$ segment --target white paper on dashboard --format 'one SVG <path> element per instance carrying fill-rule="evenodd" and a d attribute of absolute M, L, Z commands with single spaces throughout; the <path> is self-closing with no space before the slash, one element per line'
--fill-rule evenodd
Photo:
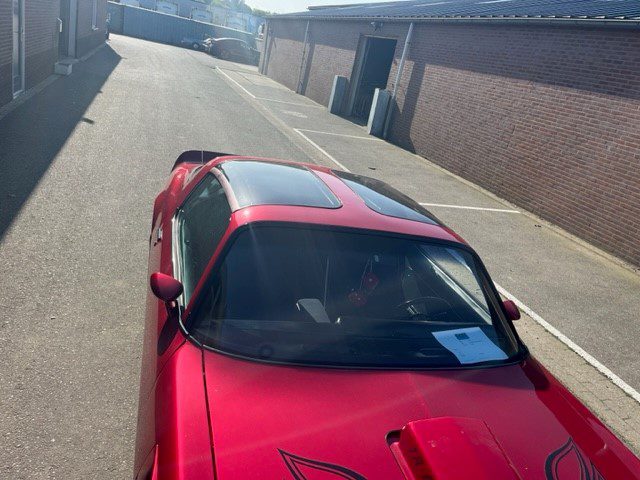
<path fill-rule="evenodd" d="M 495 345 L 479 327 L 471 327 L 444 331 L 432 332 L 437 341 L 445 348 L 455 355 L 461 364 L 468 364 L 496 360 L 504 360 L 508 357 L 499 347 Z"/>

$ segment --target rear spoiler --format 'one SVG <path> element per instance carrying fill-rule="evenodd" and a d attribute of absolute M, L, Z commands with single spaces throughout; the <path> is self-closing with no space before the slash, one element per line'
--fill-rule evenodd
<path fill-rule="evenodd" d="M 231 156 L 232 154 L 227 153 L 207 151 L 195 150 L 190 150 L 182 153 L 177 159 L 172 167 L 172 171 L 179 165 L 183 163 L 195 163 L 203 165 L 213 159 L 223 156 Z"/>

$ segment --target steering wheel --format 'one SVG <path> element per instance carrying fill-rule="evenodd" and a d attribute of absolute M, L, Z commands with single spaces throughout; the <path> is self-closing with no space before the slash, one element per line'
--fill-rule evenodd
<path fill-rule="evenodd" d="M 427 296 L 421 296 L 408 300 L 397 305 L 396 308 L 403 309 L 412 316 L 423 315 L 429 316 L 429 314 L 442 313 L 447 310 L 452 308 L 451 304 L 442 298 L 441 297 Z M 427 312 L 423 314 L 418 312 L 411 308 L 413 306 L 420 304 L 425 305 Z M 434 303 L 438 303 L 445 308 L 428 308 Z"/>

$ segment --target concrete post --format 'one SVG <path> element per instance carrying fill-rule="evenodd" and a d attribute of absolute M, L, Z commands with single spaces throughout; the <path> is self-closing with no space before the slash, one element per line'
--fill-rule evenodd
<path fill-rule="evenodd" d="M 348 79 L 345 77 L 336 75 L 334 79 L 330 97 L 328 107 L 330 113 L 335 114 L 340 114 L 345 95 L 347 91 Z"/>
<path fill-rule="evenodd" d="M 387 117 L 387 113 L 389 108 L 391 95 L 389 91 L 377 88 L 376 87 L 368 120 L 367 129 L 369 134 L 379 137 L 383 137 L 385 126 L 385 121 Z"/>

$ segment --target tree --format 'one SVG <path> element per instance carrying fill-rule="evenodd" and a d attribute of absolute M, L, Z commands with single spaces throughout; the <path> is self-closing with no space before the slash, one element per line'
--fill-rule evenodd
<path fill-rule="evenodd" d="M 271 12 L 266 11 L 261 9 L 253 8 L 246 4 L 244 0 L 200 0 L 213 6 L 218 6 L 231 9 L 231 10 L 239 12 L 253 14 L 259 16 L 264 16 L 271 15 Z"/>
<path fill-rule="evenodd" d="M 254 7 L 252 10 L 254 15 L 264 17 L 272 15 L 272 12 L 260 9 Z"/>

